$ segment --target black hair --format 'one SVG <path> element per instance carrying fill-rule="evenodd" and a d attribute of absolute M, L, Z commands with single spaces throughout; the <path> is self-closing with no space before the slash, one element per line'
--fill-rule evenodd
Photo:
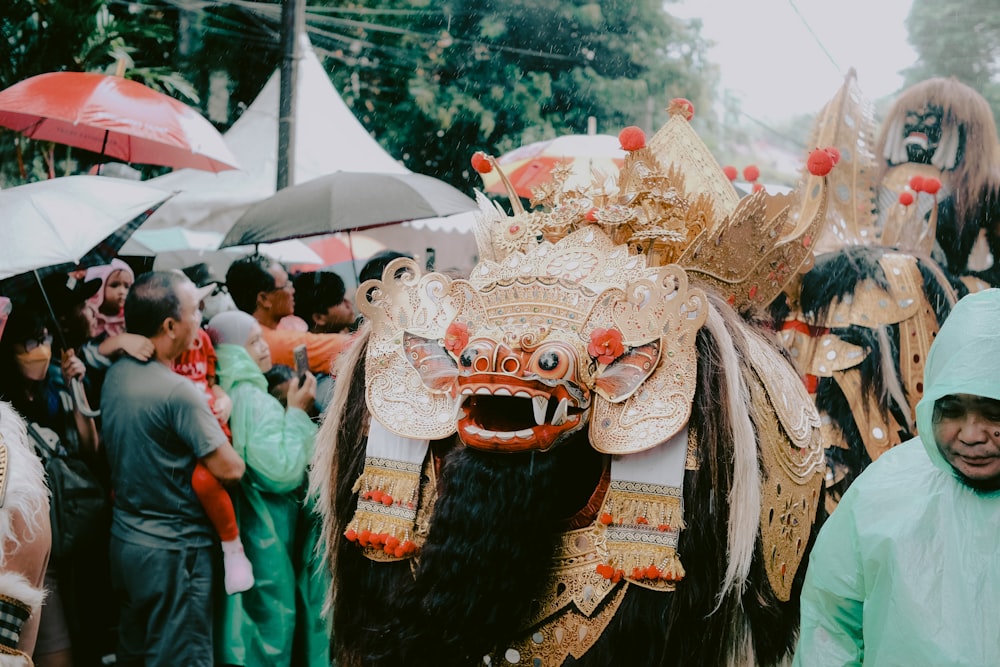
<path fill-rule="evenodd" d="M 345 298 L 346 288 L 343 280 L 337 273 L 330 271 L 303 272 L 294 277 L 293 282 L 295 290 L 295 315 L 312 325 L 312 315 L 316 313 L 325 313 L 330 308 L 343 302 Z"/>
<path fill-rule="evenodd" d="M 256 310 L 257 296 L 262 292 L 273 291 L 276 287 L 274 276 L 270 273 L 270 269 L 276 262 L 270 258 L 260 254 L 256 253 L 238 259 L 231 264 L 226 274 L 226 284 L 229 292 L 235 304 L 241 311 L 252 314 Z"/>
<path fill-rule="evenodd" d="M 181 304 L 177 291 L 179 286 L 191 281 L 181 273 L 172 271 L 153 271 L 139 276 L 128 293 L 124 307 L 127 332 L 149 337 L 156 335 L 166 319 L 171 318 L 179 320 L 181 316 Z"/>
<path fill-rule="evenodd" d="M 392 260 L 402 257 L 413 259 L 413 254 L 390 250 L 383 250 L 371 256 L 362 269 L 359 275 L 359 284 L 371 279 L 381 279 L 385 266 L 389 264 Z"/>
<path fill-rule="evenodd" d="M 43 422 L 48 420 L 48 404 L 44 397 L 44 392 L 41 386 L 26 379 L 18 368 L 15 358 L 14 345 L 43 338 L 49 326 L 49 321 L 45 313 L 32 304 L 15 301 L 0 342 L 0 398 L 9 402 L 29 421 Z"/>

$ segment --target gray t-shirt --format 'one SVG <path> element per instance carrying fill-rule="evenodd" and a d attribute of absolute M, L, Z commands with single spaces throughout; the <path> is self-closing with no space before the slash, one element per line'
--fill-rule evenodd
<path fill-rule="evenodd" d="M 208 404 L 207 397 L 189 380 L 156 361 L 143 363 L 126 356 L 118 360 L 107 373 L 102 390 L 102 435 L 110 463 L 114 501 L 112 535 L 126 542 L 156 548 L 176 549 L 211 545 L 216 536 L 191 485 L 192 472 L 198 460 L 228 441 Z"/>

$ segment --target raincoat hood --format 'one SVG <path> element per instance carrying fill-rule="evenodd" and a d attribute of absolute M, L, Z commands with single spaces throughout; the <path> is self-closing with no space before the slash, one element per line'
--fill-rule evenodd
<path fill-rule="evenodd" d="M 267 392 L 267 381 L 263 373 L 247 351 L 242 345 L 221 343 L 216 346 L 218 382 L 224 392 L 231 394 L 234 386 L 239 383 L 247 382 Z"/>
<path fill-rule="evenodd" d="M 924 373 L 924 394 L 916 408 L 919 436 L 931 460 L 937 467 L 950 472 L 951 468 L 940 452 L 934 438 L 932 421 L 934 404 L 939 398 L 953 394 L 967 394 L 1000 400 L 1000 337 L 996 329 L 1000 321 L 1000 289 L 988 289 L 965 297 L 959 301 L 942 326 L 929 351 Z"/>

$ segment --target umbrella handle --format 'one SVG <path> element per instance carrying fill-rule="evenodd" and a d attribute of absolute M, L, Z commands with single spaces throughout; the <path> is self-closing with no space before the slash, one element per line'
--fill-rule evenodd
<path fill-rule="evenodd" d="M 79 378 L 73 377 L 70 382 L 73 400 L 78 410 L 84 417 L 93 418 L 99 417 L 101 413 L 100 410 L 93 410 L 89 405 L 84 389 L 83 385 Z"/>

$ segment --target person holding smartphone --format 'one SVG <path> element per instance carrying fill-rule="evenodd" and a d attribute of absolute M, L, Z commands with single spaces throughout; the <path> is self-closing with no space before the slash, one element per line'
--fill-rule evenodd
<path fill-rule="evenodd" d="M 265 373 L 272 368 L 271 353 L 259 321 L 241 310 L 216 314 L 207 326 L 216 343 L 218 382 L 233 402 L 230 423 L 233 446 L 246 463 L 247 471 L 234 498 L 235 508 L 245 552 L 258 576 L 254 588 L 221 599 L 221 629 L 216 642 L 217 664 L 290 666 L 296 625 L 320 614 L 320 609 L 309 608 L 298 595 L 297 581 L 305 568 L 295 537 L 305 509 L 303 494 L 307 466 L 312 455 L 317 427 L 307 414 L 315 399 L 316 381 L 314 375 L 306 369 L 304 382 L 296 375 L 289 382 L 286 407 L 269 392 Z M 305 611 L 300 618 L 297 608 Z M 310 595 L 308 599 L 323 599 Z"/>

